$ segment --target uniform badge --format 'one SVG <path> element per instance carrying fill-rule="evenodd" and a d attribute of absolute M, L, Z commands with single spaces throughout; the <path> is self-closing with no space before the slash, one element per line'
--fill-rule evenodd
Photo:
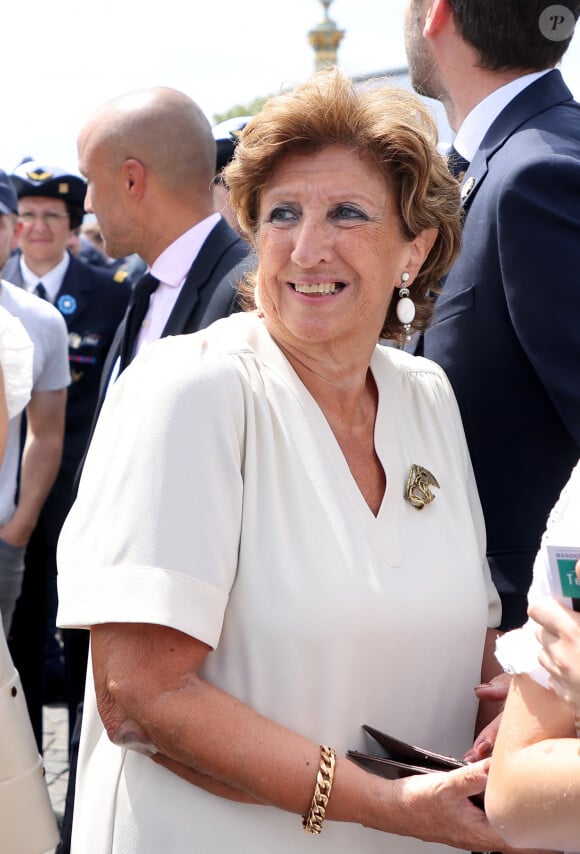
<path fill-rule="evenodd" d="M 26 173 L 29 180 L 34 181 L 43 182 L 48 180 L 53 177 L 53 173 L 45 170 L 37 169 Z"/>
<path fill-rule="evenodd" d="M 64 294 L 57 300 L 56 306 L 63 315 L 72 315 L 76 311 L 77 307 L 77 303 L 75 299 L 72 295 Z"/>
<path fill-rule="evenodd" d="M 87 333 L 81 338 L 81 343 L 83 347 L 97 347 L 100 343 L 102 336 L 97 333 Z"/>
<path fill-rule="evenodd" d="M 433 474 L 425 468 L 419 465 L 413 464 L 410 469 L 406 484 L 404 496 L 416 509 L 421 510 L 428 504 L 432 502 L 436 496 L 431 492 L 431 487 L 440 488 L 437 480 Z"/>
<path fill-rule="evenodd" d="M 82 337 L 78 333 L 72 332 L 68 335 L 69 347 L 72 349 L 77 349 L 81 346 L 82 342 Z"/>

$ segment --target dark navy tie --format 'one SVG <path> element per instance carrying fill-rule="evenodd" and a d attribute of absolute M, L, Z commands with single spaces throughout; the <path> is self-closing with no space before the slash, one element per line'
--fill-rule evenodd
<path fill-rule="evenodd" d="M 34 293 L 39 297 L 44 300 L 48 300 L 48 296 L 47 291 L 45 287 L 42 282 L 38 282 L 34 289 Z"/>
<path fill-rule="evenodd" d="M 159 285 L 159 280 L 150 274 L 146 274 L 136 285 L 133 291 L 127 314 L 123 339 L 121 346 L 121 352 L 120 373 L 124 370 L 131 361 L 135 344 L 148 309 L 151 295 Z"/>

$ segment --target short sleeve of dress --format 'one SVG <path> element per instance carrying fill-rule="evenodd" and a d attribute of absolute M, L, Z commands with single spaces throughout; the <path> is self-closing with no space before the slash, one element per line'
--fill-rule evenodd
<path fill-rule="evenodd" d="M 215 647 L 219 638 L 228 596 L 236 571 L 241 522 L 244 397 L 235 362 L 227 353 L 206 350 L 203 334 L 162 339 L 143 352 L 119 379 L 105 401 L 84 467 L 76 501 L 63 529 L 58 548 L 59 622 L 61 626 L 85 626 L 107 622 L 143 622 L 170 626 Z"/>
<path fill-rule="evenodd" d="M 33 377 L 33 345 L 31 340 L 19 319 L 0 307 L 0 364 L 2 368 L 9 418 L 12 418 L 22 411 L 30 399 Z"/>

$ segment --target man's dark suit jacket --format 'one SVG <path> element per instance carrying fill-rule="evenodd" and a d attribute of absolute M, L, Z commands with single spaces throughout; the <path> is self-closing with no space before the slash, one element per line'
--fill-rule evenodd
<path fill-rule="evenodd" d="M 525 620 L 525 597 L 530 583 L 533 562 L 548 515 L 580 454 L 580 105 L 574 102 L 558 71 L 552 71 L 526 88 L 502 111 L 488 131 L 462 182 L 465 216 L 462 251 L 447 278 L 437 300 L 434 323 L 423 336 L 423 354 L 445 368 L 458 399 L 485 516 L 491 571 L 502 598 L 515 602 L 509 594 L 520 594 L 520 612 L 506 618 L 514 626 Z"/>
<path fill-rule="evenodd" d="M 250 247 L 228 224 L 224 219 L 220 219 L 206 239 L 190 269 L 174 307 L 161 336 L 191 333 L 207 327 L 216 320 L 225 317 L 237 309 L 236 282 L 256 264 L 248 255 Z M 113 368 L 119 356 L 125 329 L 125 319 L 118 329 L 106 360 L 102 376 L 99 403 L 99 409 L 102 404 Z"/>
<path fill-rule="evenodd" d="M 69 335 L 69 360 L 73 382 L 68 391 L 63 457 L 58 477 L 43 510 L 43 517 L 49 531 L 54 529 L 54 544 L 72 500 L 72 483 L 87 443 L 98 398 L 101 373 L 117 328 L 126 311 L 131 291 L 126 281 L 116 281 L 112 274 L 83 263 L 71 255 L 69 265 L 54 304 L 64 317 Z M 3 271 L 4 278 L 17 285 L 24 287 L 20 266 L 20 256 L 16 255 L 9 259 Z"/>

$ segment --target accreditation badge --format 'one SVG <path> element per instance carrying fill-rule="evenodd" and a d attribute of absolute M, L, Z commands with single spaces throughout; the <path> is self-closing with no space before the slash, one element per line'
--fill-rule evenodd
<path fill-rule="evenodd" d="M 564 598 L 572 598 L 574 610 L 580 610 L 580 581 L 577 577 L 575 569 L 576 564 L 580 557 L 580 547 L 565 547 L 548 545 L 549 573 L 550 590 L 553 596 L 560 601 Z"/>

